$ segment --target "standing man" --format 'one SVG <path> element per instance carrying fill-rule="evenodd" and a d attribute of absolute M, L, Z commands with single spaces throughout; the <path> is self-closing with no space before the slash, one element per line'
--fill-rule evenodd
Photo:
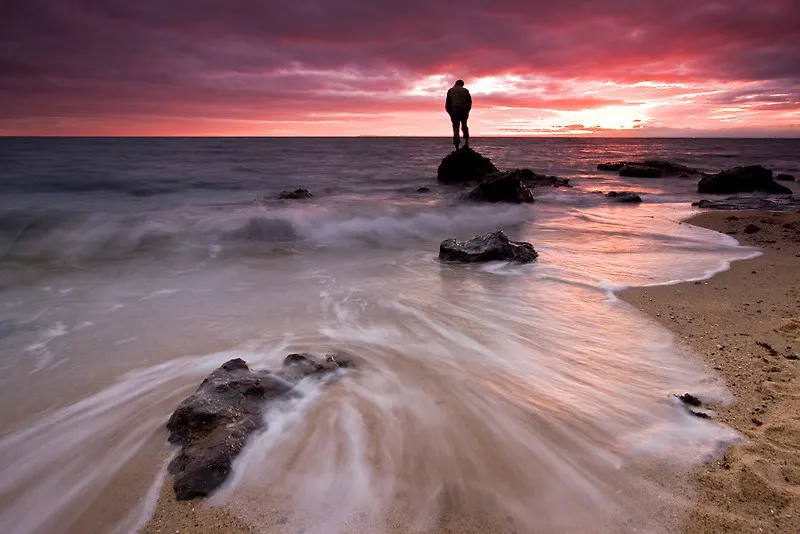
<path fill-rule="evenodd" d="M 464 86 L 464 80 L 457 80 L 454 86 L 448 90 L 446 100 L 445 108 L 451 119 L 453 130 L 453 142 L 456 150 L 458 150 L 460 145 L 459 130 L 459 124 L 463 133 L 465 147 L 469 147 L 469 131 L 467 122 L 472 105 L 472 101 L 470 93 Z"/>

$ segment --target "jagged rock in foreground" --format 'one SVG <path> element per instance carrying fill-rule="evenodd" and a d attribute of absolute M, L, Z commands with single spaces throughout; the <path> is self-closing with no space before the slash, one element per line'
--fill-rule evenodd
<path fill-rule="evenodd" d="M 520 180 L 513 172 L 508 173 L 502 173 L 481 183 L 468 194 L 467 198 L 472 201 L 489 202 L 528 203 L 534 202 L 534 198 L 531 192 Z"/>
<path fill-rule="evenodd" d="M 512 261 L 522 263 L 527 263 L 535 261 L 538 254 L 530 243 L 522 242 L 512 242 L 501 230 L 493 233 L 482 234 L 466 242 L 459 242 L 454 239 L 449 239 L 442 242 L 440 248 L 439 259 L 445 261 L 470 263 L 496 261 Z"/>
<path fill-rule="evenodd" d="M 598 170 L 619 172 L 619 176 L 630 177 L 656 178 L 670 176 L 686 176 L 700 174 L 697 169 L 692 168 L 666 161 L 658 160 L 647 160 L 643 162 L 630 162 L 624 161 L 618 162 L 602 163 L 597 166 Z"/>
<path fill-rule="evenodd" d="M 352 364 L 341 357 L 329 356 L 322 364 L 306 354 L 290 354 L 284 361 L 283 367 L 280 372 L 252 371 L 242 359 L 230 360 L 214 371 L 204 380 L 194 394 L 182 401 L 168 421 L 169 441 L 182 447 L 169 466 L 169 472 L 174 475 L 174 489 L 177 500 L 186 500 L 205 496 L 221 485 L 230 472 L 232 459 L 240 453 L 249 435 L 255 431 L 264 428 L 263 410 L 271 402 L 300 395 L 293 389 L 301 379 L 311 376 L 322 377 Z"/>
<path fill-rule="evenodd" d="M 642 203 L 642 198 L 638 195 L 631 192 L 624 192 L 611 191 L 605 194 L 606 198 L 611 198 L 618 202 L 623 203 Z"/>
<path fill-rule="evenodd" d="M 453 152 L 444 158 L 438 168 L 437 175 L 438 181 L 445 183 L 460 183 L 480 180 L 493 173 L 497 173 L 498 169 L 494 166 L 490 160 L 468 147 L 465 147 L 461 149 Z"/>
<path fill-rule="evenodd" d="M 307 189 L 299 188 L 293 191 L 283 191 L 277 195 L 277 198 L 281 200 L 294 200 L 312 198 L 313 196 Z"/>
<path fill-rule="evenodd" d="M 792 194 L 791 190 L 774 181 L 772 171 L 759 165 L 754 166 L 736 167 L 716 174 L 703 176 L 698 184 L 698 193 L 719 194 L 727 194 L 757 192 L 777 194 Z"/>
<path fill-rule="evenodd" d="M 705 199 L 692 203 L 692 206 L 707 209 L 724 210 L 728 211 L 743 210 L 774 211 L 800 211 L 800 198 L 790 196 L 769 198 L 759 197 L 730 197 L 723 200 L 711 200 Z"/>

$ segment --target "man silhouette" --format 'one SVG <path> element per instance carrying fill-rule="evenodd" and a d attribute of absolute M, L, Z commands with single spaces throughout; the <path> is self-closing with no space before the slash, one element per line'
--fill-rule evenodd
<path fill-rule="evenodd" d="M 454 86 L 448 90 L 446 99 L 445 108 L 451 119 L 453 130 L 453 143 L 457 151 L 460 145 L 459 130 L 459 125 L 463 133 L 465 147 L 469 147 L 469 131 L 467 122 L 472 105 L 472 101 L 470 93 L 464 86 L 464 80 L 457 80 Z"/>

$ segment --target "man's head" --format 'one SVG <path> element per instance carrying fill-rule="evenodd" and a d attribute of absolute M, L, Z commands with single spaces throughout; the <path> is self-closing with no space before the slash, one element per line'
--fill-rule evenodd
<path fill-rule="evenodd" d="M 455 84 L 457 86 L 463 87 L 464 85 L 464 81 L 460 79 L 456 81 Z"/>

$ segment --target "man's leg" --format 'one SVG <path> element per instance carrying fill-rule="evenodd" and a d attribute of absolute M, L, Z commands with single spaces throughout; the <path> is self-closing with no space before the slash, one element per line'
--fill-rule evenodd
<path fill-rule="evenodd" d="M 464 141 L 466 146 L 470 145 L 469 144 L 469 131 L 467 123 L 468 118 L 468 114 L 465 112 L 461 118 L 461 128 L 463 132 Z"/>
<path fill-rule="evenodd" d="M 460 145 L 459 130 L 459 118 L 457 113 L 451 113 L 450 115 L 453 131 L 453 143 L 457 151 Z"/>

